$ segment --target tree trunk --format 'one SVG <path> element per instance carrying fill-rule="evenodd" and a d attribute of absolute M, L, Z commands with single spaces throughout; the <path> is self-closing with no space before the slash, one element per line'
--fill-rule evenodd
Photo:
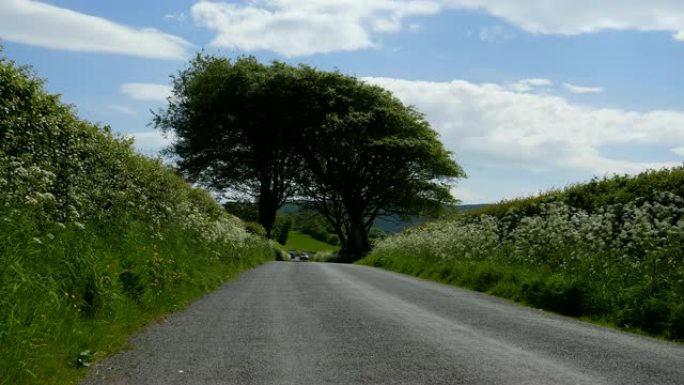
<path fill-rule="evenodd" d="M 347 236 L 346 244 L 342 245 L 341 255 L 344 260 L 351 262 L 357 261 L 362 258 L 370 252 L 371 248 L 368 236 L 368 232 L 365 225 L 362 215 L 349 213 L 349 232 Z"/>
<path fill-rule="evenodd" d="M 272 235 L 272 231 L 276 218 L 278 207 L 278 203 L 272 192 L 269 188 L 268 184 L 262 182 L 258 199 L 258 221 L 264 228 L 266 232 L 266 236 L 270 239 Z"/>

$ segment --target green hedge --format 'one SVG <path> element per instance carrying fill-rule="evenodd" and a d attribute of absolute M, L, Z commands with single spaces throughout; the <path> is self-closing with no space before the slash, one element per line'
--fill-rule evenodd
<path fill-rule="evenodd" d="M 360 262 L 492 293 L 568 315 L 585 316 L 621 327 L 679 340 L 684 339 L 684 187 L 684 166 L 670 169 L 648 171 L 635 176 L 616 176 L 573 186 L 534 197 L 504 202 L 473 212 L 469 212 L 449 221 L 436 222 L 412 228 L 379 242 L 372 254 Z"/>
<path fill-rule="evenodd" d="M 199 295 L 216 287 L 242 270 L 274 258 L 273 250 L 267 242 L 244 231 L 239 220 L 226 214 L 207 192 L 193 188 L 160 161 L 136 154 L 129 140 L 117 137 L 106 127 L 100 127 L 78 118 L 72 109 L 44 91 L 42 82 L 26 68 L 22 68 L 5 59 L 0 60 L 0 384 L 48 384 L 76 382 L 90 361 L 120 348 L 128 335 L 145 323 L 163 314 L 180 308 Z"/>

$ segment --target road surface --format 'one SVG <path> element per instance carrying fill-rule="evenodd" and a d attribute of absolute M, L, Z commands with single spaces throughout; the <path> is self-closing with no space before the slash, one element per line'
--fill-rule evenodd
<path fill-rule="evenodd" d="M 82 384 L 197 384 L 470 384 L 474 385 L 519 384 L 684 384 L 684 346 L 628 334 L 521 306 L 486 295 L 363 266 L 313 263 L 274 262 L 247 272 L 157 325 L 150 326 L 130 340 L 134 348 L 102 361 L 92 368 Z"/>

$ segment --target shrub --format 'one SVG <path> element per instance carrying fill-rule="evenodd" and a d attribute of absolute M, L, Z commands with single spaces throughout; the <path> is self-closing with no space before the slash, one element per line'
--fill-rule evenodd
<path fill-rule="evenodd" d="M 274 258 L 267 242 L 246 233 L 237 219 L 226 214 L 207 192 L 193 188 L 159 160 L 147 158 L 134 152 L 130 140 L 113 135 L 107 127 L 101 127 L 82 120 L 56 96 L 45 93 L 39 80 L 30 71 L 0 58 L 0 347 L 0 384 L 37 384 L 74 383 L 81 372 L 74 363 L 84 366 L 91 357 L 99 357 L 121 346 L 126 336 L 144 323 L 166 312 L 174 310 L 243 269 Z"/>
<path fill-rule="evenodd" d="M 392 235 L 378 242 L 373 252 L 362 262 L 491 292 L 568 315 L 586 315 L 673 338 L 681 338 L 682 312 L 679 304 L 684 303 L 684 181 L 684 166 L 670 169 L 646 172 L 634 177 L 617 176 L 549 192 L 540 196 L 505 202 L 461 215 L 454 220 L 435 222 L 408 229 L 400 234 Z M 511 280 L 510 271 L 519 275 L 517 281 Z"/>
<path fill-rule="evenodd" d="M 266 231 L 262 225 L 258 223 L 254 222 L 243 222 L 244 229 L 249 233 L 255 235 L 265 238 L 266 236 Z"/>

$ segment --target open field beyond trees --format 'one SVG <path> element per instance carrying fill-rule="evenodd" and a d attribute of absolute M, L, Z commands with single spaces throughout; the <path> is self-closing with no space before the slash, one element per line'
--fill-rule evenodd
<path fill-rule="evenodd" d="M 313 252 L 326 251 L 335 251 L 339 250 L 339 246 L 332 245 L 315 239 L 309 235 L 295 231 L 290 231 L 287 241 L 285 245 L 285 249 L 290 250 L 297 250 Z"/>

